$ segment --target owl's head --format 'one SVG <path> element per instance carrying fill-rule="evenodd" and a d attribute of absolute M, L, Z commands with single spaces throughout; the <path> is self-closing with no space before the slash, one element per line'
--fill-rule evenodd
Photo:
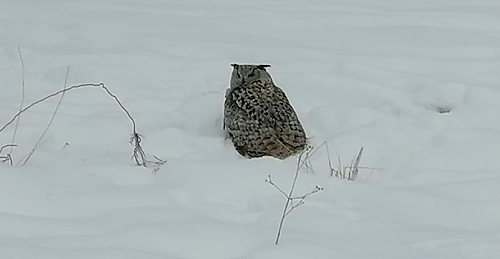
<path fill-rule="evenodd" d="M 270 74 L 266 71 L 266 67 L 270 67 L 270 65 L 247 65 L 231 64 L 233 70 L 230 82 L 230 86 L 232 87 L 244 85 L 248 83 L 251 83 L 255 81 L 260 80 L 264 83 L 272 83 L 272 79 Z"/>

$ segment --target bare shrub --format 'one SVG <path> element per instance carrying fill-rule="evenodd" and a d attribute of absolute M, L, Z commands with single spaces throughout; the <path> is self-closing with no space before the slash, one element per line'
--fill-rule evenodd
<path fill-rule="evenodd" d="M 57 91 L 37 100 L 23 108 L 21 103 L 19 111 L 6 123 L 0 128 L 0 133 L 13 123 L 16 121 L 15 127 L 16 127 L 14 132 L 18 131 L 17 130 L 19 119 L 24 112 L 41 103 L 56 96 L 61 95 L 61 97 L 53 114 L 47 126 L 39 139 L 27 157 L 22 164 L 24 165 L 34 153 L 38 145 L 51 124 L 59 108 L 59 106 L 66 92 L 81 88 L 90 88 L 95 87 L 103 89 L 111 98 L 113 98 L 122 111 L 126 114 L 132 125 L 132 132 L 129 143 L 133 146 L 132 158 L 137 165 L 146 167 L 150 165 L 154 166 L 154 172 L 158 171 L 159 167 L 167 162 L 155 156 L 153 160 L 148 160 L 145 152 L 141 144 L 141 136 L 136 129 L 137 128 L 135 120 L 116 95 L 111 92 L 103 83 L 87 83 L 75 85 L 66 88 L 67 76 L 69 72 L 69 66 L 66 74 L 65 87 L 61 90 Z M 0 156 L 0 162 L 7 162 L 13 165 L 13 160 L 10 151 L 8 155 Z M 15 132 L 14 136 L 11 144 L 4 145 L 3 148 L 10 147 L 11 149 L 17 145 L 14 144 L 15 138 Z M 24 88 L 24 75 L 23 77 L 23 90 Z M 23 91 L 23 97 L 24 95 L 24 89 Z M 24 71 L 24 64 L 23 69 Z"/>
<path fill-rule="evenodd" d="M 300 171 L 302 167 L 307 165 L 306 163 L 309 157 L 311 149 L 309 149 L 303 152 L 298 156 L 298 160 L 294 178 L 290 189 L 288 193 L 284 192 L 279 186 L 272 181 L 271 174 L 265 181 L 275 187 L 286 199 L 285 205 L 282 213 L 275 242 L 276 246 L 279 242 L 284 222 L 287 216 L 294 210 L 305 203 L 305 199 L 309 196 L 323 190 L 323 188 L 317 186 L 311 191 L 303 195 L 299 196 L 294 196 L 294 191 L 295 187 Z"/>

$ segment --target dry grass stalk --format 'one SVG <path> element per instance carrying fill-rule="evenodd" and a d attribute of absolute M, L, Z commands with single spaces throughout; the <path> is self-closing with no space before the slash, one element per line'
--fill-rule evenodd
<path fill-rule="evenodd" d="M 155 168 L 158 168 L 167 161 L 159 159 L 155 156 L 153 161 L 147 159 L 146 154 L 140 143 L 141 141 L 141 136 L 136 130 L 136 123 L 134 119 L 129 112 L 123 105 L 116 95 L 115 95 L 102 83 L 86 83 L 84 84 L 74 85 L 55 92 L 44 97 L 36 101 L 21 109 L 5 124 L 0 128 L 0 133 L 4 130 L 15 121 L 25 112 L 31 108 L 49 99 L 61 94 L 65 94 L 66 92 L 81 88 L 93 87 L 97 87 L 101 88 L 111 97 L 112 97 L 121 109 L 128 117 L 132 124 L 132 132 L 130 142 L 134 147 L 132 156 L 135 161 L 137 165 L 145 167 L 152 164 Z M 12 159 L 10 155 L 7 156 L 2 159 L 8 159 L 12 164 Z M 53 115 L 54 117 L 57 108 Z M 25 160 L 24 164 L 28 160 Z M 10 144 L 9 147 L 12 145 L 14 144 Z M 159 169 L 154 169 L 157 171 Z"/>
<path fill-rule="evenodd" d="M 309 148 L 298 156 L 298 160 L 294 178 L 289 193 L 284 192 L 281 188 L 272 181 L 271 174 L 265 181 L 273 186 L 286 198 L 286 202 L 282 213 L 275 242 L 276 246 L 278 244 L 281 236 L 284 221 L 289 214 L 298 207 L 304 204 L 305 202 L 304 200 L 309 196 L 323 190 L 321 187 L 317 186 L 310 192 L 300 196 L 294 196 L 294 191 L 300 170 L 305 165 L 307 169 L 307 161 L 310 156 L 310 151 L 313 149 Z"/>

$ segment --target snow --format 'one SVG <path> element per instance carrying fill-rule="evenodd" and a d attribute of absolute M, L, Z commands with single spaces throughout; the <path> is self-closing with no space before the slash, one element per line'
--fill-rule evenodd
<path fill-rule="evenodd" d="M 129 142 L 132 124 L 112 99 L 100 88 L 79 89 L 66 93 L 53 123 L 36 151 L 25 167 L 0 164 L 0 258 L 107 258 L 190 258 L 254 258 L 413 258 L 500 258 L 500 151 L 500 103 L 500 1 L 429 0 L 283 1 L 200 1 L 117 0 L 99 1 L 25 1 L 3 1 L 0 10 L 0 91 L 0 127 L 17 112 L 21 99 L 21 67 L 17 50 L 20 46 L 25 66 L 26 105 L 63 87 L 66 70 L 70 64 L 68 85 L 103 82 L 117 95 L 136 120 L 146 153 L 168 160 L 158 171 L 133 165 Z M 312 159 L 315 173 L 301 171 L 295 193 L 304 195 L 318 185 L 325 189 L 307 198 L 306 204 L 293 211 L 286 219 L 279 246 L 273 245 L 285 198 L 265 180 L 269 174 L 281 188 L 288 190 L 295 172 L 296 157 L 282 161 L 270 158 L 248 160 L 240 157 L 229 142 L 224 140 L 221 119 L 224 93 L 228 85 L 231 63 L 267 63 L 276 83 L 286 91 L 315 147 L 327 140 L 335 165 L 337 153 L 346 164 L 364 147 L 361 165 L 382 170 L 363 169 L 355 182 L 330 177 L 325 149 L 321 148 Z M 59 98 L 54 98 L 22 114 L 12 155 L 16 163 L 28 154 L 48 123 Z M 14 125 L 0 132 L 0 145 L 11 143 Z"/>

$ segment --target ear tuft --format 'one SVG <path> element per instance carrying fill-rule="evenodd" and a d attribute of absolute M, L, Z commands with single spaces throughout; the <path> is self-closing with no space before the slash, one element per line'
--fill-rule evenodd
<path fill-rule="evenodd" d="M 264 65 L 258 65 L 257 67 L 260 69 L 264 69 L 264 71 L 266 67 L 271 67 L 271 65 L 266 65 L 268 64 Z"/>
<path fill-rule="evenodd" d="M 235 68 L 238 67 L 238 64 L 234 63 L 230 65 Z"/>

